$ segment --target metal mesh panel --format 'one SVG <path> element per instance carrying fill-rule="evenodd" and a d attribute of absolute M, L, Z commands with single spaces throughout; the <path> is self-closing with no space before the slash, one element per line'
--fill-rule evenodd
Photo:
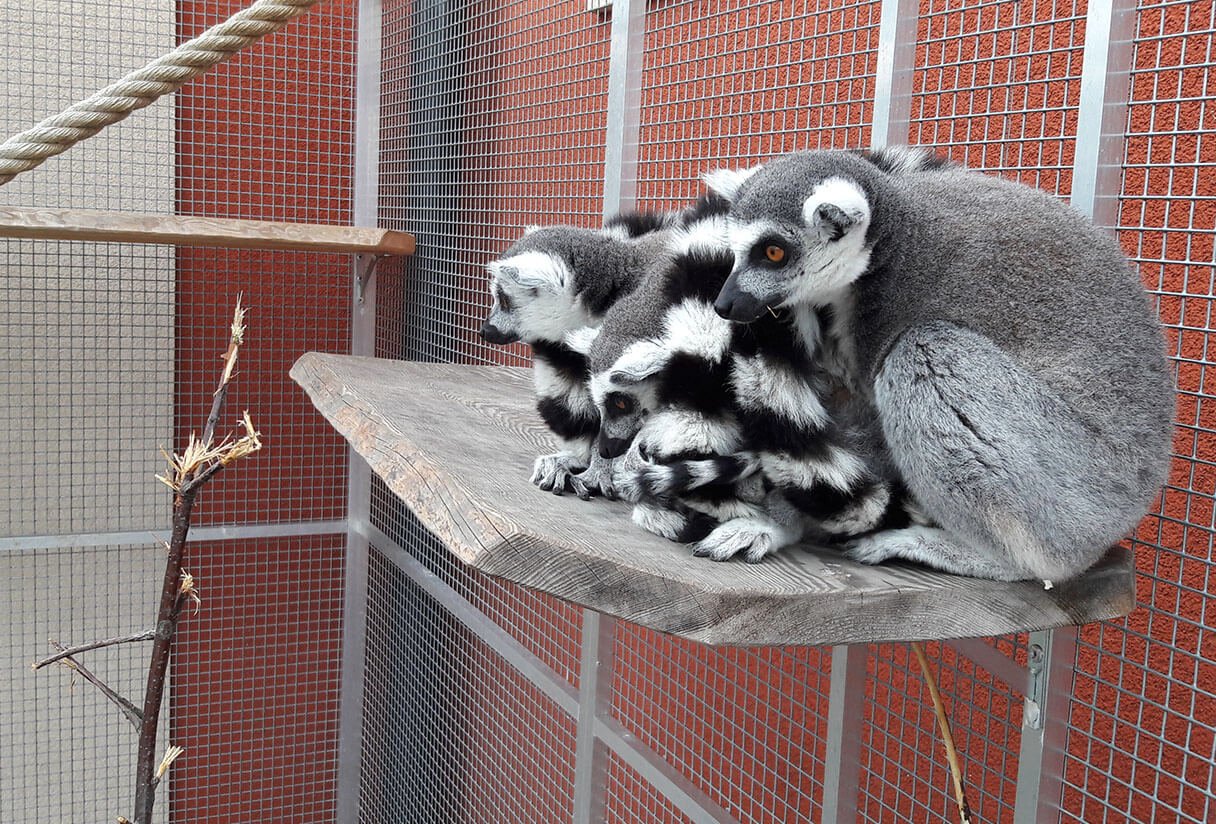
<path fill-rule="evenodd" d="M 349 302 L 350 255 L 318 255 L 290 252 L 236 251 L 182 247 L 177 250 L 178 287 L 177 294 L 175 443 L 182 443 L 206 421 L 216 383 L 218 355 L 226 349 L 233 308 L 239 294 L 248 310 L 246 343 L 238 360 L 238 376 L 230 386 L 224 432 L 236 425 L 242 410 L 248 410 L 267 444 L 266 452 L 240 466 L 237 472 L 221 473 L 206 489 L 194 520 L 197 525 L 258 524 L 339 519 L 346 515 L 346 443 L 316 411 L 288 375 L 291 365 L 305 350 L 345 351 L 350 341 Z"/>
<path fill-rule="evenodd" d="M 0 552 L 0 599 L 7 613 L 19 616 L 18 627 L 6 623 L 0 638 L 0 667 L 6 675 L 0 681 L 0 794 L 7 808 L 24 818 L 57 821 L 107 820 L 130 809 L 137 741 L 131 725 L 93 686 L 57 665 L 32 672 L 30 664 L 53 653 L 48 638 L 67 645 L 135 632 L 146 627 L 148 606 L 156 600 L 163 556 L 155 544 L 141 546 L 30 550 L 18 553 Z M 81 656 L 82 662 L 99 678 L 127 696 L 139 694 L 147 673 L 147 644 L 116 647 Z"/>
<path fill-rule="evenodd" d="M 615 755 L 610 755 L 608 762 L 605 794 L 606 798 L 605 821 L 611 824 L 682 824 L 693 820 L 679 811 L 672 802 L 659 793 L 639 775 Z"/>
<path fill-rule="evenodd" d="M 862 820 L 880 822 L 891 820 L 893 815 L 907 821 L 954 820 L 957 814 L 951 775 L 944 754 L 933 706 L 917 661 L 907 645 L 875 645 L 869 657 L 868 715 L 863 737 Z M 977 821 L 1012 821 L 1022 710 L 1021 685 L 1007 684 L 946 645 L 926 644 L 926 653 L 945 701 L 967 784 L 968 801 Z"/>
<path fill-rule="evenodd" d="M 973 168 L 989 170 L 1065 196 L 1070 190 L 1084 32 L 1084 0 L 1036 0 L 1030 3 L 993 2 L 989 0 L 929 0 L 922 4 L 917 43 L 917 68 L 913 76 L 912 127 L 909 142 L 937 147 L 951 158 Z"/>
<path fill-rule="evenodd" d="M 476 638 L 379 551 L 373 550 L 370 560 L 368 662 L 360 821 L 565 821 L 573 816 L 574 720 L 557 709 L 483 641 Z"/>
<path fill-rule="evenodd" d="M 415 233 L 419 251 L 405 264 L 404 306 L 381 305 L 380 349 L 391 356 L 453 362 L 504 361 L 504 355 L 477 338 L 475 319 L 488 308 L 484 266 L 532 223 L 600 224 L 609 24 L 599 13 L 571 13 L 570 2 L 459 4 L 424 1 L 387 3 L 384 10 L 385 55 L 382 69 L 381 214 L 384 225 Z M 525 364 L 525 348 L 514 348 L 510 363 Z"/>
<path fill-rule="evenodd" d="M 86 243 L 3 241 L 0 287 L 0 352 L 6 366 L 0 410 L 7 424 L 0 442 L 0 555 L 10 608 L 2 627 L 12 682 L 24 698 L 0 712 L 0 793 L 11 816 L 31 820 L 97 820 L 131 812 L 136 737 L 123 718 L 92 686 L 78 682 L 69 692 L 62 671 L 22 675 L 49 635 L 78 643 L 152 625 L 164 556 L 151 531 L 168 532 L 171 494 L 152 477 L 162 466 L 157 447 L 177 448 L 206 421 L 237 295 L 243 292 L 250 327 L 220 431 L 228 431 L 246 407 L 265 438 L 266 450 L 220 475 L 202 492 L 194 523 L 201 529 L 186 561 L 202 593 L 203 606 L 185 619 L 160 741 L 187 747 L 158 793 L 158 816 L 200 820 L 333 820 L 344 538 L 334 535 L 346 513 L 346 447 L 287 377 L 287 368 L 306 349 L 347 350 L 351 256 Z M 3 205 L 349 224 L 352 207 L 354 4 L 327 3 L 182 89 L 0 188 Z M 0 78 L 7 104 L 0 120 L 5 137 L 86 96 L 249 4 L 245 0 L 20 2 L 0 7 Z M 138 703 L 142 696 L 149 647 L 140 645 L 83 655 L 86 665 Z M 35 703 L 31 717 L 70 719 L 32 728 L 20 715 Z"/>
<path fill-rule="evenodd" d="M 1210 132 L 1214 74 L 1211 60 L 1216 39 L 1216 14 L 1212 3 L 1151 3 L 1138 8 L 1119 226 L 1121 240 L 1156 299 L 1166 331 L 1167 349 L 1176 370 L 1179 397 L 1174 466 L 1157 512 L 1145 520 L 1136 534 L 1141 608 L 1124 621 L 1083 627 L 1079 640 L 1063 800 L 1063 811 L 1086 821 L 1125 815 L 1133 820 L 1210 821 L 1216 814 L 1216 797 L 1212 790 L 1216 696 L 1216 638 L 1213 634 L 1212 521 L 1216 458 L 1210 384 L 1213 243 L 1216 238 L 1216 191 L 1212 187 L 1216 142 Z"/>
<path fill-rule="evenodd" d="M 819 820 L 822 785 L 829 667 L 826 651 L 816 648 L 715 649 L 669 638 L 629 624 L 619 627 L 615 654 L 614 715 L 644 744 L 683 773 L 728 812 L 742 822 Z"/>
<path fill-rule="evenodd" d="M 704 4 L 689 1 L 657 5 L 646 21 L 638 179 L 638 202 L 648 208 L 673 208 L 700 193 L 694 182 L 701 172 L 724 166 L 742 166 L 784 151 L 815 148 L 859 148 L 868 144 L 872 108 L 880 3 L 843 0 L 819 0 L 810 4 L 736 1 L 717 5 L 708 14 Z"/>
<path fill-rule="evenodd" d="M 344 536 L 191 543 L 183 566 L 200 582 L 203 605 L 183 617 L 173 671 L 171 740 L 187 748 L 188 768 L 171 773 L 172 814 L 187 821 L 220 821 L 246 815 L 260 820 L 331 821 L 336 788 L 339 662 Z"/>

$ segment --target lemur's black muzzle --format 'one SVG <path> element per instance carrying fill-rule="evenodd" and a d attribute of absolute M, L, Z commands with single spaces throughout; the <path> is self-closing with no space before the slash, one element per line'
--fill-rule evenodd
<path fill-rule="evenodd" d="M 758 319 L 766 309 L 765 305 L 750 294 L 741 291 L 738 287 L 736 276 L 732 274 L 723 286 L 714 304 L 714 309 L 720 317 L 734 322 L 749 323 Z"/>
<path fill-rule="evenodd" d="M 483 340 L 489 343 L 497 345 L 504 345 L 514 343 L 520 340 L 519 335 L 505 333 L 487 321 L 482 326 L 479 333 Z"/>
<path fill-rule="evenodd" d="M 611 459 L 619 457 L 627 451 L 632 441 L 630 438 L 611 438 L 601 434 L 597 440 L 597 446 L 600 457 L 607 459 Z"/>

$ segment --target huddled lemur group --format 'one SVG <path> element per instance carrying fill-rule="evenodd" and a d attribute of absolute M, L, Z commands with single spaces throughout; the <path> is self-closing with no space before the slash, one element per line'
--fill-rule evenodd
<path fill-rule="evenodd" d="M 489 266 L 493 304 L 481 335 L 495 345 L 523 340 L 532 347 L 539 414 L 561 443 L 559 452 L 537 458 L 532 479 L 541 489 L 630 500 L 634 523 L 718 561 L 739 555 L 752 562 L 801 539 L 838 545 L 847 556 L 869 564 L 900 557 L 950 572 L 1003 580 L 1062 580 L 1084 571 L 1138 522 L 1166 477 L 1173 404 L 1160 331 L 1141 285 L 1114 240 L 1058 200 L 1035 189 L 949 164 L 925 150 L 902 147 L 869 152 L 821 151 L 793 153 L 745 170 L 720 170 L 705 176 L 709 193 L 681 212 L 622 214 L 598 230 L 560 226 L 531 229 Z"/>

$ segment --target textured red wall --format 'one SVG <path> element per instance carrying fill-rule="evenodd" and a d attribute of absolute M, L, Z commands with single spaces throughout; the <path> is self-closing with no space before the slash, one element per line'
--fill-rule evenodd
<path fill-rule="evenodd" d="M 333 821 L 342 599 L 343 540 L 341 536 L 191 543 L 185 565 L 202 588 L 203 605 L 183 620 L 173 671 L 171 715 L 172 738 L 187 750 L 172 772 L 171 808 L 174 821 Z M 237 293 L 249 309 L 247 332 L 221 431 L 247 409 L 264 437 L 265 450 L 220 474 L 200 495 L 195 524 L 261 524 L 343 518 L 345 514 L 346 448 L 288 377 L 290 365 L 304 350 L 346 351 L 349 344 L 349 256 L 182 248 L 177 252 L 175 442 L 181 443 L 206 420 Z M 176 98 L 177 209 L 180 214 L 285 221 L 350 224 L 353 135 L 354 1 L 323 3 L 279 32 L 183 88 Z M 178 7 L 178 40 L 188 39 L 247 5 L 245 0 L 180 0 Z"/>

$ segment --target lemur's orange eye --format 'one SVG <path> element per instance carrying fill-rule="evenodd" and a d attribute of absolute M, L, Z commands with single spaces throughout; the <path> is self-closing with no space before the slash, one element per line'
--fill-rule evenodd
<path fill-rule="evenodd" d="M 614 402 L 614 406 L 618 409 L 624 411 L 628 406 L 627 402 L 623 399 L 618 398 Z"/>
<path fill-rule="evenodd" d="M 765 250 L 765 255 L 768 260 L 774 263 L 779 263 L 783 261 L 786 255 L 785 249 L 778 245 L 774 244 L 769 244 Z"/>

